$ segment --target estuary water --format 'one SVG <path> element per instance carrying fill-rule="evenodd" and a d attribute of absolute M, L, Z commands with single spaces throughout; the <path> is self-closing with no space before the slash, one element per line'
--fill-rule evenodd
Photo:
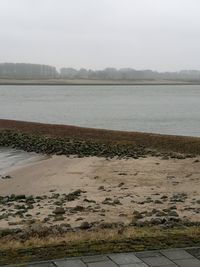
<path fill-rule="evenodd" d="M 177 135 L 200 136 L 200 85 L 162 85 L 118 86 L 113 86 L 0 86 L 0 119 L 11 119 L 49 123 L 66 124 L 89 127 L 133 131 L 151 132 Z"/>
<path fill-rule="evenodd" d="M 46 158 L 33 152 L 25 152 L 21 150 L 17 149 L 15 149 L 0 147 L 0 179 L 1 181 L 1 176 L 7 173 L 7 172 L 30 163 L 41 160 L 41 159 Z"/>

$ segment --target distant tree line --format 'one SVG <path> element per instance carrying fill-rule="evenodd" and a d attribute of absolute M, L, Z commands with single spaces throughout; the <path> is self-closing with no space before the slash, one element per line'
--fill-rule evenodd
<path fill-rule="evenodd" d="M 196 70 L 185 70 L 178 72 L 160 72 L 149 70 L 137 70 L 129 68 L 116 69 L 114 68 L 108 68 L 101 70 L 89 70 L 82 68 L 78 70 L 73 68 L 62 68 L 58 71 L 54 66 L 42 65 L 38 64 L 18 63 L 0 63 L 0 78 L 7 78 L 30 79 L 53 79 L 57 78 L 70 79 L 83 79 L 106 80 L 177 80 L 200 81 L 200 71 Z"/>
<path fill-rule="evenodd" d="M 200 80 L 200 71 L 192 70 L 188 70 L 177 72 L 160 72 L 149 70 L 137 70 L 129 68 L 118 69 L 112 68 L 107 68 L 103 70 L 88 70 L 83 68 L 79 70 L 77 70 L 73 68 L 61 68 L 60 71 L 60 76 L 61 78 L 72 79 L 88 79 L 111 80 Z"/>
<path fill-rule="evenodd" d="M 55 67 L 46 65 L 35 64 L 17 63 L 1 63 L 0 66 L 0 78 L 22 78 L 20 79 L 29 78 L 33 79 L 52 78 L 57 78 L 59 75 Z"/>

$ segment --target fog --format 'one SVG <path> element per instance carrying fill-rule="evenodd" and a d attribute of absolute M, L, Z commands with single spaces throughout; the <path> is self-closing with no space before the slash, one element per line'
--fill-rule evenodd
<path fill-rule="evenodd" d="M 101 69 L 107 67 L 145 69 L 151 69 L 161 71 L 174 71 L 184 69 L 200 69 L 200 15 L 200 0 L 0 0 L 0 62 L 19 62 L 40 63 L 54 65 L 58 68 L 65 67 Z"/>

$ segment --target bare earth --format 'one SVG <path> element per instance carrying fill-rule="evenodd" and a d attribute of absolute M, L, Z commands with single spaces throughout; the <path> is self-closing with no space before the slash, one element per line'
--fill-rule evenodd
<path fill-rule="evenodd" d="M 53 156 L 49 158 L 15 170 L 9 173 L 12 179 L 0 179 L 0 196 L 25 194 L 26 196 L 33 195 L 35 200 L 37 196 L 48 196 L 35 201 L 30 209 L 22 215 L 13 215 L 15 211 L 20 210 L 19 203 L 6 203 L 7 207 L 0 203 L 0 216 L 6 213 L 10 215 L 0 220 L 0 228 L 21 226 L 27 223 L 32 219 L 39 221 L 43 221 L 47 225 L 62 223 L 67 223 L 74 227 L 79 226 L 82 222 L 86 221 L 90 223 L 95 222 L 104 223 L 122 222 L 126 224 L 130 223 L 134 218 L 137 210 L 142 216 L 140 220 L 149 220 L 158 215 L 158 211 L 167 213 L 167 209 L 175 211 L 181 219 L 188 219 L 191 221 L 200 221 L 200 157 L 181 160 L 175 159 L 170 159 L 166 160 L 156 157 L 150 157 L 138 159 L 109 159 L 93 157 L 78 158 L 72 157 L 68 158 L 64 156 Z M 68 194 L 78 189 L 82 190 L 80 196 L 71 201 L 66 201 L 63 194 Z M 62 207 L 65 209 L 65 214 L 56 217 L 53 212 L 56 207 Z M 22 201 L 20 205 L 27 204 Z"/>

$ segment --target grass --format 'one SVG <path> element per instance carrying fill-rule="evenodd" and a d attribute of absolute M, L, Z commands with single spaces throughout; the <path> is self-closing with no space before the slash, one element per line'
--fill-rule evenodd
<path fill-rule="evenodd" d="M 53 235 L 45 238 L 36 237 L 32 237 L 26 240 L 21 240 L 14 237 L 5 237 L 0 239 L 0 263 L 1 265 L 10 263 L 47 260 L 58 258 L 108 253 L 119 252 L 138 251 L 181 247 L 200 246 L 200 227 L 191 227 L 164 229 L 156 227 L 144 227 L 140 228 L 132 227 L 127 227 L 122 234 L 119 234 L 117 229 L 102 229 L 90 231 L 81 231 L 72 233 L 68 233 L 60 236 Z"/>

